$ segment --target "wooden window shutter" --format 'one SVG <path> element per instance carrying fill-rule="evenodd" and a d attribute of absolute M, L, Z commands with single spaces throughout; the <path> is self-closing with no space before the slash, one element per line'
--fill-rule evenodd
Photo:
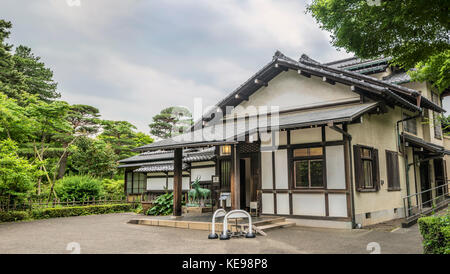
<path fill-rule="evenodd" d="M 380 179 L 379 162 L 378 149 L 373 149 L 373 162 L 373 177 L 375 189 L 378 190 L 380 189 Z"/>
<path fill-rule="evenodd" d="M 356 190 L 360 190 L 362 188 L 363 180 L 364 182 L 363 175 L 363 169 L 361 157 L 361 148 L 359 145 L 355 145 L 353 146 L 354 156 L 354 160 L 355 178 L 355 182 Z"/>
<path fill-rule="evenodd" d="M 398 153 L 393 151 L 390 151 L 386 150 L 386 167 L 387 173 L 388 189 L 391 190 L 400 190 L 399 166 Z"/>

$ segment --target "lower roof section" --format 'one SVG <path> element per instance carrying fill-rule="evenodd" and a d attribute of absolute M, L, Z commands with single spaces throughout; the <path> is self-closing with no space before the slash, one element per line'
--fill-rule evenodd
<path fill-rule="evenodd" d="M 352 105 L 345 105 L 316 109 L 302 110 L 280 113 L 273 112 L 268 115 L 256 115 L 245 118 L 234 120 L 222 120 L 213 125 L 174 137 L 140 147 L 134 150 L 139 151 L 147 151 L 165 149 L 187 148 L 194 147 L 219 145 L 236 143 L 243 140 L 246 134 L 250 134 L 258 132 L 267 132 L 285 129 L 306 127 L 311 126 L 326 125 L 332 123 L 343 123 L 350 122 L 379 106 L 377 102 L 371 103 L 360 103 Z"/>
<path fill-rule="evenodd" d="M 433 153 L 444 154 L 450 155 L 450 151 L 441 146 L 428 142 L 427 142 L 422 139 L 403 132 L 401 135 L 401 139 L 405 142 L 407 142 L 414 146 L 422 148 Z"/>

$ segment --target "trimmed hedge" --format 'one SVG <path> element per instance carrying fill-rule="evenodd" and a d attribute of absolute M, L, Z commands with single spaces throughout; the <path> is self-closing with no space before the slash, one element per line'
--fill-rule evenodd
<path fill-rule="evenodd" d="M 419 226 L 420 231 L 424 239 L 423 242 L 424 254 L 450 254 L 450 215 L 446 214 L 448 215 L 442 216 L 437 216 L 423 217 L 418 220 Z"/>
<path fill-rule="evenodd" d="M 133 210 L 133 204 L 112 204 L 110 205 L 102 205 L 80 206 L 71 207 L 49 208 L 37 209 L 30 211 L 20 211 L 0 212 L 0 222 L 8 222 L 29 219 L 43 219 L 63 217 L 80 216 L 86 215 L 103 214 L 113 213 L 120 212 L 128 212 Z"/>
<path fill-rule="evenodd" d="M 18 221 L 22 220 L 29 219 L 29 215 L 27 211 L 10 211 L 6 212 L 0 211 L 0 223 L 3 222 L 11 222 Z"/>

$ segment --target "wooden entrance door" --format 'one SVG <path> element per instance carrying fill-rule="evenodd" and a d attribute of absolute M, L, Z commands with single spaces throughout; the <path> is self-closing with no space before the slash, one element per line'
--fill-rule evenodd
<path fill-rule="evenodd" d="M 420 174 L 421 188 L 421 192 L 428 190 L 432 187 L 431 186 L 429 175 L 429 165 L 428 161 L 424 161 L 420 163 Z M 422 196 L 422 206 L 425 207 L 431 207 L 431 203 L 432 195 L 431 191 L 427 191 L 427 192 L 422 193 L 421 198 Z"/>

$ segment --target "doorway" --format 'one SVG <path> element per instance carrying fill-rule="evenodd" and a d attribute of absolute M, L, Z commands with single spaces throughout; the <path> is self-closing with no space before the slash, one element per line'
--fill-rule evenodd
<path fill-rule="evenodd" d="M 445 172 L 445 161 L 441 158 L 437 159 L 434 159 L 433 163 L 434 167 L 435 180 L 436 192 L 436 197 L 442 196 L 444 194 L 445 190 L 446 179 Z"/>
<path fill-rule="evenodd" d="M 246 210 L 248 209 L 250 204 L 251 174 L 251 163 L 250 158 L 241 158 L 240 161 L 240 203 L 241 209 Z"/>
<path fill-rule="evenodd" d="M 257 200 L 257 189 L 259 180 L 258 155 L 257 153 L 249 153 L 247 154 L 241 154 L 239 162 L 239 180 L 240 178 L 239 191 L 240 209 L 246 210 L 248 211 L 250 207 L 250 202 L 253 202 Z"/>
<path fill-rule="evenodd" d="M 431 187 L 431 185 L 429 175 L 429 162 L 427 161 L 422 161 L 420 164 L 420 176 L 421 188 L 421 192 L 424 192 L 421 196 L 422 198 L 422 206 L 425 207 L 431 207 L 431 203 L 432 195 L 431 191 L 428 191 Z M 423 191 L 427 191 L 428 192 L 425 192 Z"/>

